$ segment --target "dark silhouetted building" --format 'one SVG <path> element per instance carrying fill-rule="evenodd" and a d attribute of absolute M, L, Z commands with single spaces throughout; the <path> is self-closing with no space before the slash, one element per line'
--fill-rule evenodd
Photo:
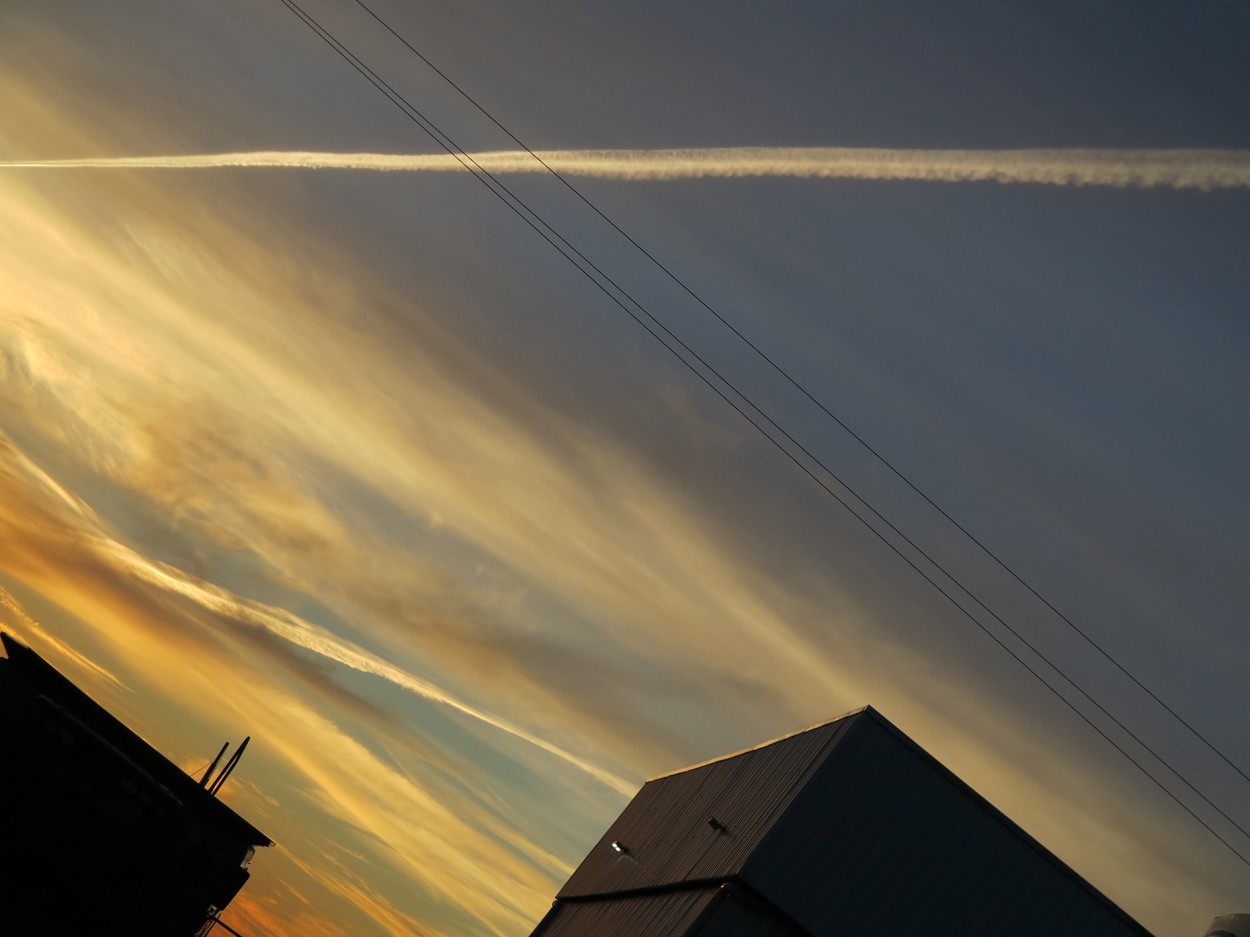
<path fill-rule="evenodd" d="M 1150 937 L 1146 930 L 870 707 L 837 720 L 749 750 L 648 781 L 567 882 L 532 937 L 862 937 L 866 935 L 919 934 L 934 937 Z"/>
<path fill-rule="evenodd" d="M 27 647 L 6 635 L 0 635 L 7 658 L 0 660 L 0 886 L 0 933 L 60 937 L 79 934 L 103 937 L 191 937 L 211 925 L 212 916 L 231 901 L 249 877 L 247 867 L 255 848 L 272 842 L 209 791 L 210 783 L 225 777 L 193 779 L 122 724 Z"/>

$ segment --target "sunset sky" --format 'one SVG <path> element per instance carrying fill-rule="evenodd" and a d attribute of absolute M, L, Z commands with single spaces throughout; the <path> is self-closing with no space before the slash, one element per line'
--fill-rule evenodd
<path fill-rule="evenodd" d="M 0 163 L 93 162 L 0 169 L 0 622 L 188 771 L 202 769 L 226 739 L 254 738 L 223 796 L 275 842 L 224 919 L 249 937 L 414 934 L 445 937 L 523 937 L 642 780 L 872 704 L 1160 937 L 1195 935 L 1215 914 L 1250 910 L 1250 869 L 466 172 L 408 158 L 442 150 L 277 0 L 6 0 L 0 7 Z M 370 6 L 532 148 L 552 152 L 581 192 L 1247 774 L 1250 631 L 1250 266 L 1250 8 L 1235 2 L 657 3 L 372 0 Z M 1227 814 L 1216 812 L 880 522 L 885 535 L 1247 859 L 1250 785 L 562 185 L 509 157 L 499 178 L 790 434 L 789 453 L 848 502 L 819 459 Z M 301 4 L 467 151 L 489 154 L 518 147 L 351 0 L 308 0 Z M 179 169 L 166 157 L 268 154 Z"/>

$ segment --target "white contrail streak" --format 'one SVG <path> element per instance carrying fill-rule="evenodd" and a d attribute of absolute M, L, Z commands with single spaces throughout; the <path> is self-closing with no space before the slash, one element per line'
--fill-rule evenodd
<path fill-rule="evenodd" d="M 713 178 L 771 177 L 952 182 L 992 181 L 1000 183 L 1214 190 L 1250 186 L 1250 151 L 1211 149 L 1120 149 L 917 150 L 913 149 L 741 147 L 727 148 L 628 150 L 552 150 L 537 153 L 546 164 L 564 175 L 638 181 Z M 0 169 L 173 169 L 249 167 L 435 172 L 462 169 L 461 162 L 447 154 L 422 155 L 288 151 L 258 151 L 215 154 L 0 162 Z M 524 151 L 496 151 L 469 154 L 472 160 L 491 173 L 541 173 L 546 169 Z"/>
<path fill-rule="evenodd" d="M 422 698 L 449 708 L 535 747 L 584 772 L 619 793 L 630 796 L 638 790 L 636 784 L 535 734 L 504 718 L 460 699 L 439 686 L 392 664 L 363 648 L 285 610 L 245 600 L 223 588 L 191 576 L 171 566 L 151 562 L 121 543 L 101 536 L 99 540 L 99 552 L 116 568 L 125 570 L 146 583 L 182 596 L 213 612 L 251 627 L 262 629 L 297 646 L 362 673 L 374 675 Z"/>

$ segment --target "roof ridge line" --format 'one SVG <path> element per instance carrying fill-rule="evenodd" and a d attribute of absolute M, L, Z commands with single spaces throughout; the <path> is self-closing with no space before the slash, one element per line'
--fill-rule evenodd
<path fill-rule="evenodd" d="M 646 779 L 645 783 L 660 780 L 738 757 L 789 739 L 845 720 L 858 715 L 868 715 L 891 726 L 893 725 L 871 705 L 865 705 L 832 718 L 824 720 L 801 729 L 722 755 L 683 767 L 658 774 Z"/>

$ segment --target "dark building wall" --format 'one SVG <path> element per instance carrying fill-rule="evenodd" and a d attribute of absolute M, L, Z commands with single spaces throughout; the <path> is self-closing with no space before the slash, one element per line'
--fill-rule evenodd
<path fill-rule="evenodd" d="M 1009 932 L 1020 935 L 1143 935 L 1147 933 L 1057 858 L 875 712 L 858 714 L 832 757 L 827 758 L 743 868 L 742 878 L 782 907 L 813 934 L 869 932 L 887 922 L 890 931 L 961 935 Z"/>

